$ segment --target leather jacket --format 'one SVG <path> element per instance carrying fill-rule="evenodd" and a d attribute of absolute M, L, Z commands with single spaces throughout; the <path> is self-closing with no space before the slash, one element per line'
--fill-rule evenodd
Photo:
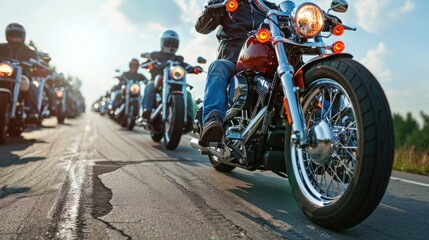
<path fill-rule="evenodd" d="M 248 38 L 248 34 L 249 32 L 258 28 L 265 18 L 265 15 L 257 9 L 253 2 L 251 3 L 245 0 L 241 0 L 238 8 L 234 13 L 228 13 L 225 8 L 217 9 L 204 9 L 200 15 L 195 25 L 196 31 L 203 34 L 207 34 L 210 33 L 219 27 L 217 34 L 217 37 L 219 41 L 218 54 L 218 59 L 225 59 L 230 61 L 236 63 L 238 56 L 243 45 Z M 271 8 L 276 8 L 275 4 L 267 2 L 265 3 Z"/>
<path fill-rule="evenodd" d="M 154 60 L 156 60 L 164 64 L 169 60 L 171 60 L 179 62 L 184 69 L 187 70 L 192 67 L 190 65 L 184 62 L 184 58 L 182 56 L 173 54 L 171 53 L 167 53 L 160 51 L 155 51 L 150 54 L 150 59 L 145 62 L 150 62 Z M 155 79 L 157 75 L 162 75 L 163 73 L 164 67 L 156 67 L 151 70 L 150 69 L 151 76 L 151 80 Z"/>

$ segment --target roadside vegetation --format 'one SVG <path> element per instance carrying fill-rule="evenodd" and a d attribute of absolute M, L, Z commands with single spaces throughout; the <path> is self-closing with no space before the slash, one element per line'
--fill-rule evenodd
<path fill-rule="evenodd" d="M 429 175 L 429 115 L 420 111 L 420 117 L 423 121 L 423 125 L 420 126 L 416 118 L 413 117 L 411 113 L 408 113 L 404 116 L 396 113 L 393 115 L 395 138 L 395 148 L 396 146 L 394 164 L 393 168 L 396 170 L 426 175 Z"/>

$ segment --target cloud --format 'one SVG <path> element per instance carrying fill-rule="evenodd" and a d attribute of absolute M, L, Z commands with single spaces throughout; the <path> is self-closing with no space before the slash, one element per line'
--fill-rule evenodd
<path fill-rule="evenodd" d="M 414 3 L 410 0 L 406 0 L 406 1 L 402 7 L 397 9 L 394 9 L 389 12 L 389 17 L 393 19 L 397 17 L 397 16 L 401 16 L 407 13 L 412 12 L 415 8 L 415 3 Z"/>
<path fill-rule="evenodd" d="M 379 29 L 395 21 L 400 20 L 402 16 L 414 10 L 416 4 L 410 0 L 391 0 L 361 0 L 356 2 L 355 7 L 357 18 L 358 25 L 368 32 L 377 33 Z"/>
<path fill-rule="evenodd" d="M 388 54 L 388 52 L 383 42 L 380 42 L 376 48 L 368 50 L 367 54 L 366 55 L 361 61 L 361 63 L 367 67 L 377 78 L 380 82 L 389 82 L 392 80 L 392 76 L 391 72 L 387 66 L 385 64 L 385 58 Z"/>
<path fill-rule="evenodd" d="M 195 0 L 174 0 L 181 10 L 181 19 L 184 23 L 195 22 L 195 21 L 203 8 L 203 3 L 202 5 L 201 1 Z"/>
<path fill-rule="evenodd" d="M 123 0 L 110 0 L 103 4 L 101 10 L 98 15 L 103 19 L 108 22 L 110 26 L 114 31 L 122 33 L 133 33 L 137 31 L 137 29 L 130 21 L 119 9 L 119 8 L 123 2 Z"/>

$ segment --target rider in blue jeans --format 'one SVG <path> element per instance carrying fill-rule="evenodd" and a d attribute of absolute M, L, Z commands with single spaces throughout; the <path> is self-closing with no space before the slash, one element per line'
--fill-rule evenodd
<path fill-rule="evenodd" d="M 178 61 L 184 69 L 188 72 L 194 72 L 195 67 L 192 66 L 184 62 L 184 58 L 182 56 L 176 55 L 179 45 L 179 38 L 178 34 L 174 31 L 170 30 L 166 30 L 161 36 L 161 51 L 156 51 L 151 53 L 149 61 L 156 60 L 164 64 L 169 60 Z M 152 110 L 154 105 L 155 95 L 156 91 L 154 81 L 157 75 L 163 75 L 164 67 L 155 67 L 150 70 L 151 76 L 151 81 L 146 85 L 145 89 L 142 103 L 143 115 L 143 119 L 149 119 Z M 193 106 L 192 95 L 188 90 L 187 94 L 188 118 L 188 126 L 185 126 L 186 131 L 190 131 L 192 128 Z"/>
<path fill-rule="evenodd" d="M 230 79 L 236 72 L 236 64 L 241 48 L 247 39 L 250 31 L 258 28 L 265 18 L 265 14 L 259 12 L 255 6 L 251 6 L 253 0 L 240 0 L 238 9 L 232 13 L 227 12 L 225 8 L 208 8 L 204 9 L 197 21 L 195 27 L 198 32 L 203 34 L 207 34 L 219 27 L 217 35 L 220 44 L 218 50 L 218 58 L 209 66 L 203 105 L 203 130 L 200 136 L 199 144 L 202 146 L 207 146 L 209 142 L 221 142 L 224 135 L 223 122 L 227 109 L 227 96 L 226 92 Z M 223 0 L 210 0 L 207 5 L 223 2 Z M 277 8 L 274 4 L 264 1 L 270 8 Z"/>

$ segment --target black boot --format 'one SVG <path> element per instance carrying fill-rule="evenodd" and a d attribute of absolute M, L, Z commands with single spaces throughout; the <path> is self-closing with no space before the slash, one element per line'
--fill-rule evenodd
<path fill-rule="evenodd" d="M 208 119 L 203 128 L 202 132 L 200 136 L 199 145 L 204 146 L 202 147 L 207 147 L 210 142 L 221 142 L 223 137 L 224 132 L 223 125 L 223 120 L 219 113 L 218 112 L 214 112 L 210 114 Z"/>

